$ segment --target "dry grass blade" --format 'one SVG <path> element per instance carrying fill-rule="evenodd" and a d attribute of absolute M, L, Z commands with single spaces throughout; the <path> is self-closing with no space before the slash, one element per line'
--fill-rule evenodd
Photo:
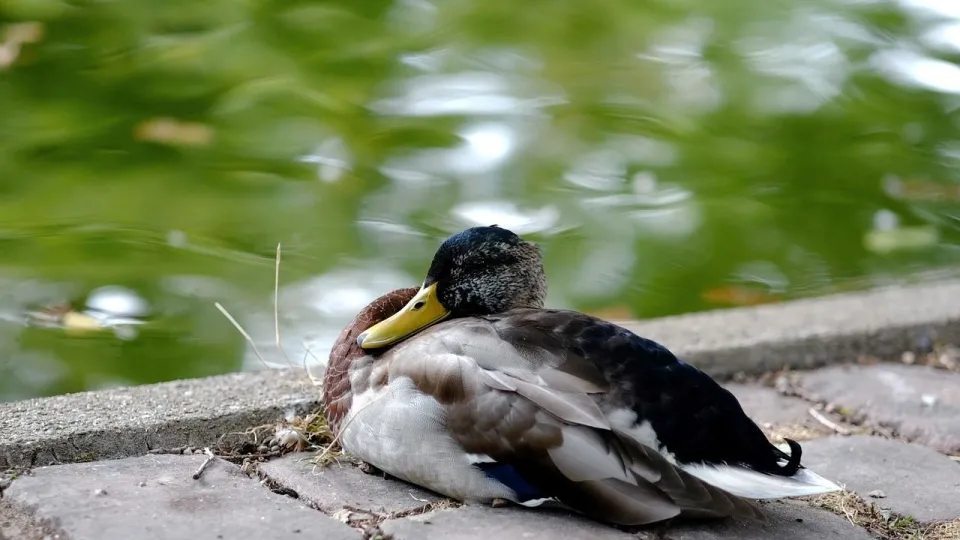
<path fill-rule="evenodd" d="M 955 540 L 960 539 L 960 519 L 947 522 L 935 524 L 929 527 L 925 535 L 924 540 Z"/>
<path fill-rule="evenodd" d="M 349 425 L 349 420 L 335 437 L 322 414 L 314 414 L 307 417 L 299 423 L 295 421 L 284 427 L 290 428 L 299 435 L 298 440 L 305 442 L 314 448 L 319 448 L 318 443 L 330 441 L 323 448 L 322 453 L 316 458 L 315 463 L 326 463 L 341 456 L 341 452 L 335 450 L 345 427 Z M 276 250 L 275 264 L 274 297 L 274 317 L 275 345 L 289 366 L 295 367 L 282 345 L 279 322 L 279 280 L 282 255 L 282 244 L 278 243 Z M 219 302 L 215 302 L 215 306 L 233 325 L 241 334 L 250 345 L 259 361 L 267 368 L 271 369 L 249 334 L 243 327 Z M 318 386 L 322 385 L 322 381 L 315 378 L 306 364 L 307 355 L 321 362 L 304 343 L 305 353 L 301 365 L 304 371 L 313 384 Z M 377 402 L 375 398 L 367 405 Z M 298 443 L 298 450 L 303 450 Z"/>
<path fill-rule="evenodd" d="M 312 357 L 318 364 L 322 363 L 320 359 L 311 351 L 309 346 L 305 343 L 303 345 L 305 350 L 304 357 L 302 362 L 302 366 L 307 375 L 315 386 L 322 386 L 323 382 L 322 379 L 315 378 L 309 369 L 306 363 L 306 360 L 308 356 Z"/>
<path fill-rule="evenodd" d="M 334 435 L 323 414 L 314 413 L 303 417 L 296 417 L 278 427 L 277 432 L 278 443 L 287 450 L 292 449 L 298 451 L 303 451 L 309 449 L 315 449 L 328 448 L 334 439 Z M 282 437 L 283 427 L 298 434 L 294 447 L 290 448 L 291 444 Z"/>
<path fill-rule="evenodd" d="M 889 510 L 880 508 L 866 501 L 851 491 L 844 490 L 813 497 L 809 499 L 816 505 L 844 517 L 852 524 L 865 529 L 880 540 L 960 540 L 960 519 L 942 523 L 922 524 L 911 516 L 898 514 Z"/>
<path fill-rule="evenodd" d="M 799 442 L 816 439 L 824 436 L 828 432 L 817 424 L 816 427 L 812 427 L 805 422 L 795 422 L 791 424 L 762 426 L 769 439 L 776 444 L 782 443 L 787 439 L 791 439 Z"/>
<path fill-rule="evenodd" d="M 275 342 L 278 349 L 288 364 L 293 368 L 294 364 L 290 360 L 283 347 L 282 344 L 279 326 L 279 281 L 281 258 L 281 243 L 278 243 L 276 250 L 275 263 L 274 306 L 275 338 Z"/>
<path fill-rule="evenodd" d="M 282 244 L 278 243 L 276 250 L 275 265 L 274 304 L 275 343 L 284 358 L 291 367 L 295 367 L 286 352 L 282 344 L 279 323 L 279 284 L 280 268 L 282 256 Z M 319 363 L 319 359 L 311 352 L 304 342 L 305 354 L 300 366 L 311 382 L 316 386 L 322 385 L 322 381 L 315 378 L 306 363 L 307 356 L 313 356 Z"/>
<path fill-rule="evenodd" d="M 288 366 L 297 367 L 286 352 L 282 344 L 279 322 L 279 280 L 282 255 L 282 244 L 278 243 L 276 250 L 275 263 L 274 298 L 274 318 L 275 344 Z M 267 369 L 274 369 L 267 362 L 256 346 L 253 339 L 233 316 L 219 303 L 215 302 L 217 308 L 233 325 L 241 334 L 250 345 L 258 359 Z M 299 366 L 315 386 L 322 386 L 322 381 L 313 376 L 306 363 L 307 356 L 311 356 L 320 364 L 320 361 L 309 349 L 304 342 L 305 354 Z"/>
<path fill-rule="evenodd" d="M 234 326 L 241 334 L 251 346 L 255 354 L 260 361 L 266 368 L 271 369 L 269 365 L 265 360 L 259 351 L 253 339 L 225 308 L 217 302 L 213 303 L 217 308 Z"/>

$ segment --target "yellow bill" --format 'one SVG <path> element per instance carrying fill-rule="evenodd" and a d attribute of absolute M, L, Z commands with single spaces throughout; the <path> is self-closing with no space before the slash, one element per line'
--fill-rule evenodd
<path fill-rule="evenodd" d="M 450 313 L 439 301 L 436 294 L 436 282 L 421 289 L 402 309 L 392 316 L 371 327 L 357 338 L 358 345 L 364 349 L 369 349 L 383 347 L 401 340 L 447 317 Z"/>

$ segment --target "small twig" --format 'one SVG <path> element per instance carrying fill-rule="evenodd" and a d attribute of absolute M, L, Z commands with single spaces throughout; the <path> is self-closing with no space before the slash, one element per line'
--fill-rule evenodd
<path fill-rule="evenodd" d="M 839 503 L 839 508 L 851 525 L 857 526 L 855 521 L 853 512 L 849 511 L 846 507 L 845 498 L 841 496 Z"/>
<path fill-rule="evenodd" d="M 834 422 L 826 417 L 814 408 L 812 407 L 808 409 L 808 413 L 816 420 L 823 425 L 841 435 L 850 435 L 850 430 Z"/>
<path fill-rule="evenodd" d="M 202 474 L 207 467 L 212 463 L 215 458 L 215 456 L 209 448 L 205 448 L 204 453 L 208 458 L 205 460 L 194 474 L 193 477 L 194 480 L 199 480 Z"/>

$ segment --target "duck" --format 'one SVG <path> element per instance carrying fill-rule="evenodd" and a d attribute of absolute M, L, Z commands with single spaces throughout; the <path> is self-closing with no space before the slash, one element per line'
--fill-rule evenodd
<path fill-rule="evenodd" d="M 540 247 L 505 228 L 494 225 L 464 229 L 444 239 L 435 253 L 421 285 L 389 291 L 362 309 L 340 334 L 331 350 L 323 380 L 323 406 L 328 422 L 345 452 L 392 476 L 466 504 L 559 507 L 614 526 L 641 526 L 677 518 L 764 518 L 757 501 L 838 491 L 840 487 L 801 465 L 802 445 L 788 438 L 782 448 L 770 442 L 733 395 L 705 372 L 679 359 L 664 346 L 613 323 L 579 311 L 544 308 L 547 285 Z"/>

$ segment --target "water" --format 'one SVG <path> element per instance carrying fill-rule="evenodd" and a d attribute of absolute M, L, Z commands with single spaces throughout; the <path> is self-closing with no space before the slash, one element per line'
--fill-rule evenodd
<path fill-rule="evenodd" d="M 960 184 L 957 171 L 960 160 L 960 10 L 952 0 L 655 1 L 539 2 L 520 4 L 506 0 L 146 1 L 4 0 L 0 13 L 0 401 L 260 368 L 244 339 L 213 305 L 219 301 L 255 337 L 268 362 L 283 363 L 273 344 L 274 255 L 282 242 L 280 318 L 284 347 L 297 363 L 308 349 L 322 358 L 342 326 L 365 303 L 388 289 L 419 283 L 439 240 L 461 228 L 499 223 L 542 244 L 550 282 L 549 303 L 613 317 L 647 317 L 784 300 L 947 274 L 959 267 Z"/>

